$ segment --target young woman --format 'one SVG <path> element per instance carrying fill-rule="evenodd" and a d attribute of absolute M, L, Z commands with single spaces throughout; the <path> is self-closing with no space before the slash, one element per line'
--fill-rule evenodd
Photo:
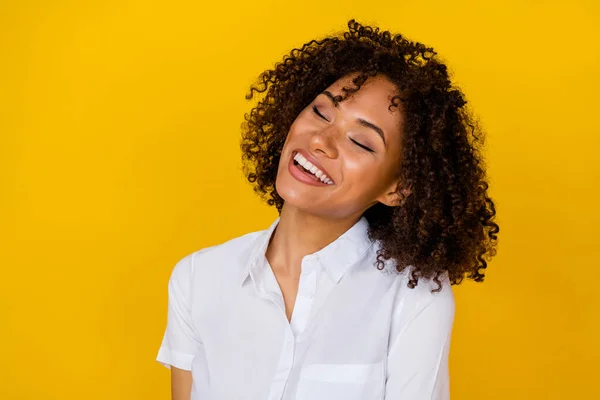
<path fill-rule="evenodd" d="M 479 282 L 495 249 L 499 227 L 494 221 L 495 205 L 488 196 L 484 165 L 479 151 L 484 138 L 466 109 L 463 93 L 451 84 L 446 67 L 431 48 L 350 20 L 344 35 L 314 40 L 295 50 L 273 69 L 263 72 L 246 97 L 265 94 L 247 116 L 241 145 L 246 175 L 257 193 L 278 209 L 279 216 L 269 227 L 187 255 L 174 266 L 168 287 L 168 322 L 157 360 L 172 370 L 172 399 L 215 400 L 235 399 L 278 400 L 412 400 L 449 398 L 448 357 L 455 305 L 451 287 L 467 277 Z"/>

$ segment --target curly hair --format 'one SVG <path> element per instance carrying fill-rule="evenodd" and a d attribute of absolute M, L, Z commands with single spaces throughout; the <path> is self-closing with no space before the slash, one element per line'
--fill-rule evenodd
<path fill-rule="evenodd" d="M 440 275 L 446 272 L 452 285 L 460 284 L 465 277 L 478 282 L 483 281 L 486 264 L 496 253 L 498 226 L 493 220 L 496 213 L 494 203 L 487 194 L 485 165 L 480 150 L 484 143 L 484 136 L 476 120 L 466 108 L 464 94 L 451 83 L 447 68 L 432 48 L 378 28 L 362 25 L 353 19 L 348 22 L 348 31 L 319 40 L 312 40 L 299 48 L 295 48 L 271 69 L 261 73 L 246 95 L 248 101 L 257 93 L 267 93 L 244 118 L 241 143 L 243 172 L 257 194 L 280 213 L 284 202 L 275 189 L 275 184 L 282 148 L 290 127 L 299 113 L 320 93 L 340 78 L 351 73 L 357 74 L 353 81 L 354 87 L 345 87 L 334 101 L 342 101 L 358 90 L 369 77 L 382 74 L 397 86 L 401 94 L 392 99 L 389 107 L 401 107 L 404 118 L 398 192 L 402 201 L 400 205 L 391 207 L 378 202 L 363 213 L 369 222 L 368 237 L 381 243 L 375 264 L 378 269 L 384 269 L 384 260 L 394 259 L 398 273 L 412 265 L 407 286 L 413 289 L 421 278 L 432 279 L 439 285 L 434 291 L 441 290 Z"/>

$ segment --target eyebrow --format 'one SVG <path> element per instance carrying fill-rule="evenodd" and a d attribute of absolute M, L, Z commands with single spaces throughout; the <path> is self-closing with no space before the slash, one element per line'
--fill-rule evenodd
<path fill-rule="evenodd" d="M 386 142 L 384 133 L 382 129 L 376 125 L 368 121 L 358 117 L 357 122 L 364 126 L 373 130 L 381 137 L 384 143 L 386 146 Z M 337 108 L 339 108 L 339 102 L 336 102 L 332 93 L 326 90 L 325 90 L 321 93 L 326 95 L 332 101 L 333 105 Z"/>

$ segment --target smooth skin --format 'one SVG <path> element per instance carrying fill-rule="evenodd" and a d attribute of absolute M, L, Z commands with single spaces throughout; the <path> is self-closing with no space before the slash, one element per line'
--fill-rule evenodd
<path fill-rule="evenodd" d="M 322 249 L 354 225 L 368 208 L 379 202 L 391 206 L 397 206 L 400 198 L 396 192 L 398 183 L 397 172 L 400 164 L 402 114 L 399 108 L 388 109 L 393 96 L 399 93 L 397 87 L 384 76 L 371 77 L 362 85 L 360 90 L 335 106 L 330 97 L 340 94 L 343 86 L 354 87 L 351 81 L 355 74 L 351 74 L 341 78 L 316 97 L 297 117 L 291 127 L 283 147 L 276 182 L 277 192 L 284 200 L 279 223 L 274 232 L 267 248 L 266 255 L 282 292 L 288 321 L 291 320 L 297 294 L 303 257 Z M 288 164 L 293 152 L 299 149 L 308 152 L 322 164 L 335 184 L 327 186 L 313 186 L 299 181 L 289 173 Z M 190 400 L 192 381 L 191 372 L 172 367 L 172 400 Z"/>
<path fill-rule="evenodd" d="M 191 371 L 184 370 L 171 366 L 171 390 L 172 400 L 190 400 L 191 396 L 192 380 L 192 375 Z"/>

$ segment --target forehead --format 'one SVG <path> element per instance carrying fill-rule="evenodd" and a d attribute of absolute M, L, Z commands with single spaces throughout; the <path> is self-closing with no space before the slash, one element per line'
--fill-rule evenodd
<path fill-rule="evenodd" d="M 393 97 L 400 94 L 397 86 L 384 76 L 378 75 L 373 77 L 369 77 L 361 86 L 359 90 L 349 95 L 347 99 L 339 103 L 340 109 L 354 113 L 358 117 L 364 118 L 380 126 L 388 134 L 392 134 L 392 132 L 399 130 L 402 122 L 402 114 L 399 107 L 390 107 Z M 342 88 L 355 88 L 352 79 L 358 74 L 354 73 L 341 78 L 335 82 L 326 89 L 335 96 L 342 95 Z"/>

